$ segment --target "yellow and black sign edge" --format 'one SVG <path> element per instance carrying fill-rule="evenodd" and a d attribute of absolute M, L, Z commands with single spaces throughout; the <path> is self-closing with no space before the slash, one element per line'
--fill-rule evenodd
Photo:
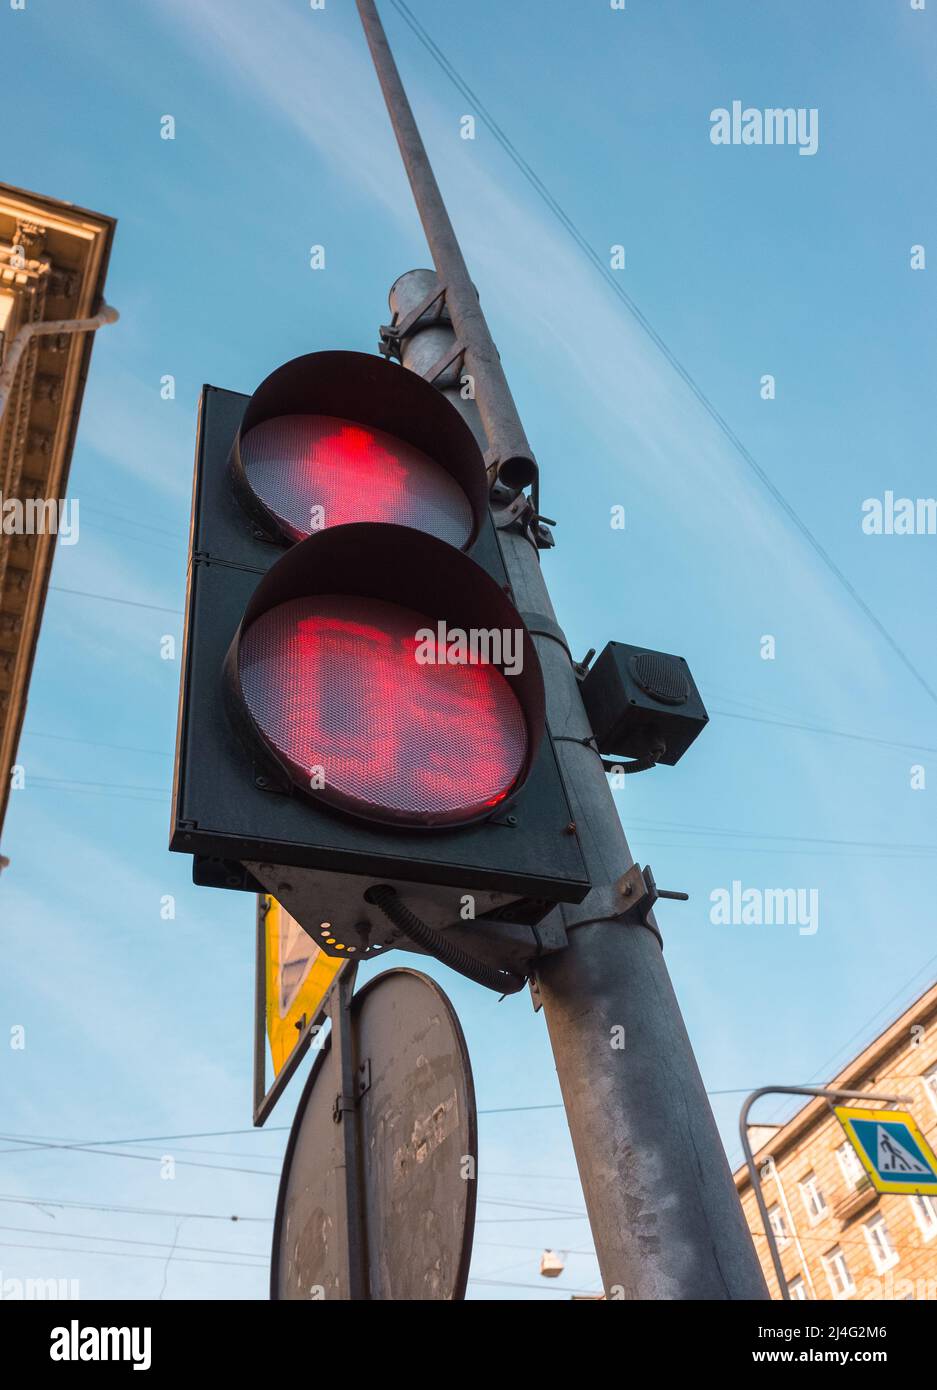
<path fill-rule="evenodd" d="M 918 1183 L 904 1182 L 898 1183 L 882 1178 L 868 1156 L 851 1123 L 853 1119 L 879 1122 L 885 1119 L 891 1122 L 900 1121 L 906 1125 L 911 1135 L 937 1173 L 937 1157 L 909 1111 L 871 1109 L 849 1106 L 835 1106 L 834 1111 L 874 1188 L 882 1194 L 915 1195 L 937 1195 L 937 1177 L 930 1180 L 924 1179 Z"/>
<path fill-rule="evenodd" d="M 268 894 L 258 894 L 256 911 L 253 1088 L 253 1125 L 260 1128 L 266 1122 L 306 1053 L 314 1037 L 329 1015 L 334 991 L 339 979 L 349 965 L 349 961 L 335 961 L 336 972 L 328 988 L 315 1008 L 305 1009 L 294 1006 L 297 1024 L 305 1013 L 305 1021 L 297 1030 L 297 1041 L 267 1090 L 266 1083 L 267 1029 L 268 1002 L 275 985 L 267 966 L 269 958 L 267 918 L 270 906 L 277 901 Z"/>

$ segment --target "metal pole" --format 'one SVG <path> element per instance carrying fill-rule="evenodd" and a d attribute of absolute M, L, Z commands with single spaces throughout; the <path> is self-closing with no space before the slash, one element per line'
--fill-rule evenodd
<path fill-rule="evenodd" d="M 566 640 L 557 623 L 529 526 L 499 531 L 514 598 L 537 644 L 547 691 L 547 715 L 594 889 L 580 907 L 561 909 L 570 945 L 542 961 L 538 981 L 605 1289 L 611 1299 L 766 1299 L 767 1289 L 654 930 L 623 925 L 619 880 L 633 863 L 599 756 L 583 741 L 592 737 Z M 463 350 L 492 459 L 508 487 L 516 486 L 533 457 L 372 0 L 356 0 L 457 339 Z M 411 358 L 413 338 L 400 344 L 405 367 Z M 394 288 L 403 308 L 404 285 L 398 280 Z"/>
<path fill-rule="evenodd" d="M 266 895 L 258 894 L 256 898 L 255 945 L 254 1055 L 253 1060 L 253 1123 L 258 1124 L 258 1114 L 266 1093 L 266 921 L 268 902 Z"/>
<path fill-rule="evenodd" d="M 345 1223 L 339 1235 L 345 1245 L 344 1257 L 349 1301 L 369 1300 L 369 1289 L 362 1181 L 362 1159 L 359 1141 L 357 1107 L 357 1052 L 351 1010 L 356 973 L 356 966 L 342 971 L 332 996 L 331 1013 L 332 1024 L 331 1047 L 333 1071 L 338 1087 L 334 1119 L 340 1127 L 336 1172 L 343 1189 Z"/>
<path fill-rule="evenodd" d="M 767 1094 L 793 1094 L 814 1097 L 857 1099 L 880 1101 L 893 1104 L 910 1103 L 910 1098 L 898 1096 L 887 1096 L 852 1090 L 803 1086 L 765 1086 L 754 1091 L 748 1096 L 741 1109 L 739 1123 L 740 1137 L 753 1191 L 768 1244 L 775 1273 L 783 1300 L 790 1301 L 788 1285 L 761 1186 L 760 1177 L 748 1137 L 749 1122 L 748 1117 L 752 1105 L 760 1098 Z"/>
<path fill-rule="evenodd" d="M 490 450 L 489 462 L 498 465 L 499 474 L 507 486 L 527 486 L 536 477 L 536 465 L 502 367 L 473 286 L 373 0 L 358 0 L 357 6 L 422 224 L 438 271 L 446 287 L 448 307 L 457 338 L 465 350 L 466 368 L 475 381 L 475 392 Z"/>

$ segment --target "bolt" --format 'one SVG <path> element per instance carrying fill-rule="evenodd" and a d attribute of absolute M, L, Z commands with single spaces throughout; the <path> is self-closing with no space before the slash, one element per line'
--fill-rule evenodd
<path fill-rule="evenodd" d="M 572 835 L 575 835 L 577 832 L 577 827 L 575 821 L 569 822 L 565 828 L 565 833 Z"/>
<path fill-rule="evenodd" d="M 255 778 L 255 784 L 257 787 L 262 789 L 267 787 L 268 783 L 268 779 L 262 775 Z"/>

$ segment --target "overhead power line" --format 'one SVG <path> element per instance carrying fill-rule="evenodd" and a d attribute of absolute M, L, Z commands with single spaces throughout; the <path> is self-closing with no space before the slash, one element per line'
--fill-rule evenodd
<path fill-rule="evenodd" d="M 149 1241 L 137 1239 L 95 1235 L 84 1232 L 68 1232 L 57 1229 L 48 1233 L 56 1238 L 78 1239 L 106 1243 L 120 1244 L 204 1254 L 242 1256 L 267 1262 L 267 1252 L 258 1252 L 243 1250 L 229 1250 L 213 1247 L 202 1247 L 175 1244 L 171 1242 Z M 0 1225 L 0 1231 L 13 1233 L 34 1235 L 43 1237 L 46 1233 L 38 1228 Z"/>
<path fill-rule="evenodd" d="M 586 1290 L 545 1283 L 541 1285 L 478 1276 L 469 1278 L 469 1284 L 510 1288 L 536 1289 L 540 1292 L 548 1294 L 560 1294 L 566 1297 L 570 1297 L 575 1294 L 586 1296 L 601 1293 L 601 1289 L 597 1290 L 593 1289 Z"/>
<path fill-rule="evenodd" d="M 181 1140 L 241 1136 L 263 1137 L 273 1133 L 287 1133 L 292 1126 L 281 1125 L 221 1130 L 113 1138 L 102 1140 L 70 1140 L 53 1136 L 2 1134 L 0 1140 L 23 1147 L 0 1149 L 0 1154 L 31 1152 L 47 1149 L 90 1151 L 100 1148 L 112 1148 L 132 1144 L 168 1143 Z M 478 1115 L 494 1115 L 564 1109 L 562 1102 L 531 1105 L 520 1105 L 477 1109 Z M 749 1085 L 738 1087 L 708 1090 L 707 1095 L 748 1094 L 757 1087 Z M 518 1174 L 498 1174 L 484 1170 L 481 1176 L 523 1176 Z M 276 1155 L 262 1155 L 272 1161 L 279 1161 Z M 546 1179 L 552 1175 L 540 1175 Z M 575 1175 L 563 1175 L 568 1179 Z M 523 1175 L 534 1178 L 538 1175 Z"/>
<path fill-rule="evenodd" d="M 85 529 L 93 536 L 101 535 L 116 536 L 127 542 L 131 542 L 135 547 L 141 544 L 177 556 L 183 554 L 184 546 L 177 549 L 153 539 L 119 530 L 109 526 L 103 526 L 96 520 L 91 527 Z"/>
<path fill-rule="evenodd" d="M 159 750 L 95 740 L 36 731 L 29 729 L 23 731 L 23 737 L 30 737 L 85 745 L 90 747 L 105 748 L 116 751 L 122 751 L 164 757 L 173 757 L 172 750 Z"/>
<path fill-rule="evenodd" d="M 709 713 L 718 717 L 732 718 L 800 731 L 826 737 L 833 737 L 886 748 L 921 753 L 937 753 L 937 746 L 921 742 L 902 742 L 850 731 L 840 730 L 794 720 L 771 717 L 767 714 L 747 713 L 710 707 Z M 173 757 L 173 750 L 149 748 L 28 729 L 23 731 L 22 736 L 105 749 L 169 758 Z M 719 699 L 727 700 L 731 703 L 750 703 L 720 694 Z"/>
<path fill-rule="evenodd" d="M 96 1146 L 86 1146 L 78 1144 L 61 1144 L 33 1143 L 27 1140 L 18 1140 L 28 1149 L 36 1149 L 50 1151 L 88 1153 L 96 1155 L 153 1163 L 163 1162 L 163 1156 L 129 1152 Z M 171 1156 L 176 1166 L 191 1167 L 225 1172 L 264 1176 L 270 1178 L 279 1178 L 278 1173 L 229 1165 L 220 1165 L 180 1159 Z M 0 1134 L 0 1141 L 9 1142 L 16 1136 Z"/>
<path fill-rule="evenodd" d="M 902 996 L 919 977 L 923 973 L 937 962 L 937 954 L 934 954 L 920 967 L 877 1009 L 866 1020 L 834 1053 L 815 1070 L 803 1085 L 815 1084 L 818 1078 L 825 1079 L 835 1075 L 842 1067 L 831 1073 L 829 1069 L 859 1038 L 865 1035 L 867 1031 L 896 1000 Z M 787 1123 L 777 1118 L 790 1109 L 791 1100 L 783 1100 L 772 1108 L 770 1118 L 764 1123 Z M 899 1018 L 906 1005 L 899 1011 Z"/>
<path fill-rule="evenodd" d="M 937 705 L 937 693 L 914 664 L 908 655 L 857 591 L 852 583 L 744 444 L 720 412 L 615 277 L 613 273 L 559 203 L 475 92 L 461 76 L 403 0 L 390 0 L 396 10 L 434 60 L 462 94 L 470 101 L 505 152 L 651 340 L 735 450 L 756 476 L 807 543 L 933 702 Z"/>
<path fill-rule="evenodd" d="M 181 616 L 182 610 L 135 601 L 123 599 L 110 595 L 72 589 L 50 583 L 49 587 L 50 591 L 127 606 Z"/>
<path fill-rule="evenodd" d="M 30 782 L 40 785 L 55 786 L 60 789 L 73 788 L 121 789 L 125 791 L 158 793 L 162 795 L 169 793 L 169 788 L 136 784 L 132 784 L 77 780 L 38 774 L 30 778 Z"/>
<path fill-rule="evenodd" d="M 86 1202 L 55 1197 L 28 1197 L 21 1194 L 0 1194 L 0 1202 L 15 1205 L 24 1205 L 40 1210 L 51 1209 L 84 1210 L 128 1215 L 189 1220 L 208 1220 L 241 1223 L 253 1223 L 274 1224 L 271 1217 L 219 1213 L 184 1211 L 122 1204 Z"/>
<path fill-rule="evenodd" d="M 0 1248 L 28 1249 L 74 1255 L 108 1256 L 117 1258 L 153 1260 L 165 1264 L 167 1256 L 162 1254 L 149 1255 L 136 1252 L 80 1249 L 76 1247 L 66 1247 L 20 1242 L 1 1241 Z M 193 1263 L 265 1270 L 267 1266 L 258 1262 L 250 1262 L 238 1260 L 222 1260 L 183 1256 L 173 1260 L 173 1263 Z"/>
<path fill-rule="evenodd" d="M 48 1144 L 59 1147 L 70 1147 L 73 1143 L 85 1148 L 108 1147 L 129 1144 L 145 1144 L 189 1139 L 226 1137 L 248 1135 L 259 1137 L 272 1133 L 289 1131 L 290 1125 L 272 1126 L 230 1129 L 219 1131 L 189 1132 L 176 1134 L 161 1134 L 129 1138 L 114 1138 L 103 1140 L 86 1140 L 74 1141 L 52 1136 L 29 1135 L 23 1136 L 5 1136 L 9 1139 L 27 1140 L 39 1147 Z"/>
<path fill-rule="evenodd" d="M 937 854 L 937 844 L 897 842 L 883 844 L 879 841 L 866 841 L 819 837 L 815 835 L 789 835 L 766 831 L 694 825 L 690 823 L 637 819 L 629 819 L 629 826 L 642 827 L 654 830 L 696 835 L 707 834 L 745 839 L 770 840 L 786 842 L 868 849 L 903 850 L 930 856 Z"/>
<path fill-rule="evenodd" d="M 827 737 L 834 737 L 889 748 L 922 753 L 937 753 L 937 747 L 920 743 L 908 743 L 896 741 L 803 723 L 732 711 L 711 709 L 710 713 L 722 718 L 732 718 L 800 731 L 808 732 Z"/>

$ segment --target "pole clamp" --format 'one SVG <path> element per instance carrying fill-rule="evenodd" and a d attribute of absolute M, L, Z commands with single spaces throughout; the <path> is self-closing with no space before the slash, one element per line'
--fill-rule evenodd
<path fill-rule="evenodd" d="M 370 1087 L 371 1083 L 371 1063 L 369 1057 L 359 1064 L 355 1075 L 354 1086 L 354 1096 L 350 1098 L 342 1094 L 336 1095 L 333 1105 L 332 1118 L 336 1124 L 341 1123 L 344 1114 L 354 1112 L 361 1098 Z"/>
<path fill-rule="evenodd" d="M 356 1107 L 356 1101 L 340 1094 L 335 1097 L 333 1105 L 332 1117 L 334 1122 L 338 1125 L 342 1121 L 344 1114 L 353 1112 Z"/>
<path fill-rule="evenodd" d="M 688 900 L 689 895 L 682 892 L 658 889 L 650 865 L 643 869 L 634 863 L 615 883 L 594 887 L 581 903 L 576 905 L 560 904 L 558 910 L 566 931 L 594 923 L 607 922 L 629 927 L 643 927 L 650 931 L 663 950 L 663 939 L 653 914 L 653 908 L 658 899 Z"/>
<path fill-rule="evenodd" d="M 626 905 L 622 919 L 629 925 L 640 925 L 648 927 L 656 936 L 663 948 L 662 937 L 656 923 L 650 915 L 658 899 L 687 901 L 690 895 L 681 891 L 659 889 L 649 864 L 642 870 L 636 862 L 618 882 L 617 887 L 620 898 Z"/>
<path fill-rule="evenodd" d="M 446 304 L 446 286 L 442 284 L 428 294 L 425 298 L 400 320 L 379 328 L 379 352 L 387 358 L 399 358 L 401 344 L 408 337 L 423 328 L 450 322 Z M 428 321 L 421 322 L 434 306 L 436 311 Z"/>
<path fill-rule="evenodd" d="M 531 635 L 547 638 L 558 643 L 572 662 L 572 658 L 564 632 L 555 620 L 543 614 L 527 611 L 521 611 L 520 616 Z"/>

